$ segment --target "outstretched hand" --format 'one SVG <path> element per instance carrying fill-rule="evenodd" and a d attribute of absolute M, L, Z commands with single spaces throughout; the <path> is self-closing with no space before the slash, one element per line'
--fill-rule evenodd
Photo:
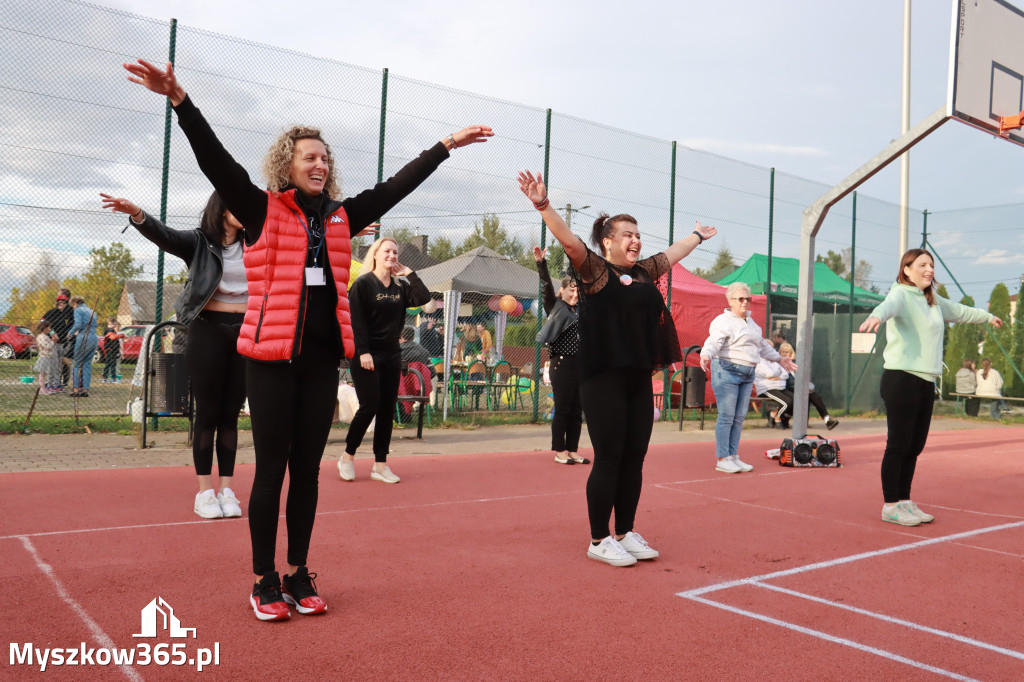
<path fill-rule="evenodd" d="M 881 324 L 881 320 L 876 317 L 869 317 L 860 325 L 859 330 L 861 333 L 867 332 L 872 333 L 877 331 Z"/>
<path fill-rule="evenodd" d="M 1002 328 L 1003 324 L 1002 320 L 998 317 L 994 317 L 991 323 L 994 326 L 998 329 Z"/>
<path fill-rule="evenodd" d="M 715 227 L 707 225 L 708 226 L 703 225 L 697 220 L 695 230 L 701 237 L 705 241 L 716 235 L 718 231 Z"/>
<path fill-rule="evenodd" d="M 186 93 L 176 79 L 171 62 L 166 62 L 166 70 L 162 70 L 152 63 L 139 59 L 136 64 L 123 63 L 123 67 L 131 73 L 127 80 L 139 84 L 156 93 L 170 98 L 172 106 L 177 106 L 184 100 Z"/>
<path fill-rule="evenodd" d="M 794 372 L 798 370 L 798 366 L 792 359 L 783 357 L 779 360 L 779 364 L 785 369 L 789 372 Z"/>
<path fill-rule="evenodd" d="M 547 196 L 547 191 L 540 172 L 537 173 L 536 178 L 529 170 L 519 172 L 518 179 L 521 191 L 535 204 L 542 202 Z"/>
<path fill-rule="evenodd" d="M 538 263 L 545 260 L 547 253 L 547 249 L 541 249 L 538 245 L 533 248 L 533 257 Z"/>
<path fill-rule="evenodd" d="M 462 147 L 469 144 L 484 142 L 495 134 L 489 126 L 476 125 L 478 126 L 470 126 L 452 134 L 457 147 Z"/>
<path fill-rule="evenodd" d="M 127 214 L 128 216 L 137 215 L 141 211 L 140 207 L 135 204 L 131 201 L 127 199 L 114 197 L 104 193 L 100 193 L 102 200 L 102 208 L 111 210 L 116 213 L 118 212 Z"/>

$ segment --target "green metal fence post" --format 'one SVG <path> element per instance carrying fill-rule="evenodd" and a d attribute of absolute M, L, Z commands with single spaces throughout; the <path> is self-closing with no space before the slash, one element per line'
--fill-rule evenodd
<path fill-rule="evenodd" d="M 169 166 L 172 118 L 172 106 L 168 97 L 165 104 L 164 137 L 161 186 L 160 216 L 161 222 L 167 223 L 167 206 L 169 179 Z M 161 248 L 158 252 L 157 262 L 155 304 L 155 316 L 154 323 L 158 324 L 163 321 L 164 257 L 164 252 Z M 169 51 L 169 61 L 173 65 L 175 61 L 177 20 L 172 18 L 170 24 Z M 159 418 L 154 416 L 152 420 L 152 429 L 157 430 L 159 426 Z"/>
<path fill-rule="evenodd" d="M 921 248 L 924 249 L 926 248 L 927 240 L 927 223 L 929 212 L 926 208 L 923 212 L 923 222 L 922 237 Z"/>
<path fill-rule="evenodd" d="M 388 86 L 388 68 L 383 68 L 382 88 L 380 114 L 379 143 L 377 183 L 383 182 L 384 149 L 385 143 L 386 115 L 386 109 Z"/>
<path fill-rule="evenodd" d="M 534 385 L 533 396 L 533 422 L 539 421 L 539 399 L 540 383 L 538 379 L 541 375 L 540 363 L 541 355 L 541 348 L 539 343 L 535 343 L 535 360 L 531 379 Z M 552 109 L 548 108 L 546 112 L 546 119 L 544 153 L 544 162 L 543 179 L 550 193 L 551 186 L 549 174 Z M 540 234 L 540 249 L 544 249 L 546 245 L 546 237 L 547 227 L 542 219 Z M 541 317 L 539 313 L 542 306 L 538 305 L 538 313 L 536 323 L 536 332 L 539 333 L 541 326 Z M 542 300 L 543 294 L 541 285 L 538 279 L 538 301 Z"/>
<path fill-rule="evenodd" d="M 775 169 L 773 166 L 770 170 L 769 204 L 768 223 L 768 261 L 765 287 L 766 301 L 765 333 L 770 335 L 772 331 L 771 324 L 771 285 L 773 242 L 774 197 Z"/>
<path fill-rule="evenodd" d="M 677 160 L 677 142 L 672 140 L 671 151 L 670 198 L 668 244 L 674 243 L 674 230 Z M 663 371 L 663 414 L 671 414 L 671 386 L 669 382 L 671 374 L 671 367 L 666 367 Z M 672 269 L 668 271 L 666 304 L 670 317 L 672 313 L 671 303 L 672 299 Z"/>
<path fill-rule="evenodd" d="M 846 415 L 850 415 L 852 400 L 852 337 L 854 326 L 853 318 L 854 314 L 855 273 L 856 263 L 855 253 L 856 235 L 856 221 L 857 193 L 855 190 L 852 195 L 851 253 L 850 258 L 850 296 L 848 312 L 848 340 L 849 344 L 848 351 L 846 385 Z"/>

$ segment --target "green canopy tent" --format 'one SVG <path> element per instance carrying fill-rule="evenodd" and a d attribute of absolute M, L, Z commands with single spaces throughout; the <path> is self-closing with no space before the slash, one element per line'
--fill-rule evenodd
<path fill-rule="evenodd" d="M 850 283 L 835 273 L 824 262 L 816 262 L 814 273 L 814 299 L 816 312 L 836 312 L 838 306 L 848 306 L 850 299 Z M 798 294 L 800 261 L 796 258 L 772 257 L 771 292 L 773 313 L 786 311 L 777 309 L 776 301 L 783 307 L 795 307 L 792 302 L 796 299 Z M 717 284 L 726 286 L 736 281 L 743 282 L 750 287 L 752 294 L 766 294 L 766 284 L 768 280 L 768 256 L 755 253 L 743 264 L 729 275 L 717 281 Z M 873 309 L 885 297 L 855 286 L 853 290 L 854 308 Z M 784 302 L 778 299 L 791 299 Z"/>

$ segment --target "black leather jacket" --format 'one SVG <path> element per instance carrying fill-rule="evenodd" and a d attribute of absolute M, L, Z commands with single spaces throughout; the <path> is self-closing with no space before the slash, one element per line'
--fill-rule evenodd
<path fill-rule="evenodd" d="M 163 250 L 182 259 L 189 268 L 188 278 L 174 307 L 177 321 L 187 325 L 197 316 L 215 292 L 223 275 L 223 259 L 220 246 L 212 244 L 203 232 L 198 229 L 183 231 L 169 228 L 147 212 L 143 224 L 137 224 L 129 219 L 129 224 L 140 232 L 143 236 Z"/>
<path fill-rule="evenodd" d="M 567 304 L 555 295 L 553 284 L 549 275 L 546 260 L 541 260 L 537 264 L 542 287 L 544 309 L 547 314 L 547 318 L 541 330 L 537 333 L 536 342 L 544 345 L 549 345 L 554 342 L 569 325 L 578 319 L 577 313 Z"/>

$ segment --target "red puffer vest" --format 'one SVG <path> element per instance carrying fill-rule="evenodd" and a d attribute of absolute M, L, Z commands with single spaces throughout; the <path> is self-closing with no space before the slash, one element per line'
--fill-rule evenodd
<path fill-rule="evenodd" d="M 256 243 L 245 249 L 243 258 L 248 284 L 248 305 L 237 343 L 238 352 L 243 356 L 262 361 L 291 361 L 298 353 L 297 341 L 301 333 L 299 314 L 301 298 L 305 291 L 305 268 L 308 240 L 305 227 L 305 216 L 294 200 L 294 189 L 281 193 L 268 192 L 267 217 L 261 234 Z M 336 311 L 346 358 L 354 356 L 354 341 L 347 290 L 351 260 L 350 226 L 345 210 L 340 206 L 325 218 L 327 252 L 338 295 Z"/>

